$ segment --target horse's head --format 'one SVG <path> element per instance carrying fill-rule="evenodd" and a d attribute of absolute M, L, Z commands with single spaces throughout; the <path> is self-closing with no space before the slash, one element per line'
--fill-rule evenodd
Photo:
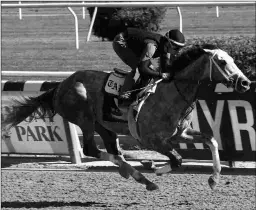
<path fill-rule="evenodd" d="M 234 59 L 228 55 L 229 54 L 224 51 L 219 49 L 208 50 L 210 49 L 204 49 L 204 51 L 210 54 L 210 71 L 209 76 L 211 81 L 213 81 L 220 82 L 224 84 L 228 87 L 232 87 L 238 92 L 242 93 L 248 90 L 249 90 L 251 82 L 242 72 L 237 66 L 234 62 Z"/>

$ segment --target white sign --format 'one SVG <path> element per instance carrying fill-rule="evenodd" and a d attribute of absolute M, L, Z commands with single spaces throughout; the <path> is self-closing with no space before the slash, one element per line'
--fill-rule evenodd
<path fill-rule="evenodd" d="M 211 110 L 208 106 L 205 100 L 199 100 L 197 104 L 198 107 L 193 111 L 193 119 L 192 124 L 194 129 L 200 131 L 200 126 L 203 128 L 210 127 L 216 140 L 218 141 L 219 149 L 223 150 L 222 142 L 227 141 L 234 141 L 236 150 L 240 151 L 244 150 L 242 142 L 242 137 L 241 133 L 242 131 L 247 133 L 249 140 L 251 151 L 256 151 L 256 137 L 255 122 L 255 118 L 253 113 L 253 109 L 251 105 L 248 101 L 240 100 L 217 100 L 216 107 L 215 109 Z M 224 123 L 230 123 L 231 127 L 227 127 L 233 132 L 233 139 L 230 135 L 229 139 L 224 139 L 221 131 L 221 125 L 223 126 Z M 200 123 L 198 112 L 198 108 L 201 108 L 203 114 L 208 124 Z M 223 118 L 224 112 L 224 106 L 228 106 L 229 118 Z M 244 119 L 239 119 L 238 108 L 240 112 L 240 115 L 244 115 Z"/>
<path fill-rule="evenodd" d="M 39 119 L 35 119 L 29 123 L 29 117 L 24 121 L 19 124 L 8 131 L 6 130 L 2 130 L 2 146 L 1 144 L 2 153 L 14 153 L 49 154 L 58 154 L 69 155 L 68 145 L 67 141 L 66 132 L 63 120 L 61 116 L 55 114 L 54 118 Z M 31 95 L 35 96 L 42 93 L 42 92 L 28 94 L 24 92 L 13 92 L 3 92 L 2 99 L 2 115 L 8 114 L 11 110 L 9 105 L 10 101 L 9 98 L 11 95 L 17 97 L 21 94 Z"/>

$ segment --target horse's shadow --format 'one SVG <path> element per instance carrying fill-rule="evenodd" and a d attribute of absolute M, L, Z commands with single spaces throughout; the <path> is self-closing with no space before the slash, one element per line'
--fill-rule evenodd
<path fill-rule="evenodd" d="M 26 209 L 33 208 L 39 208 L 58 207 L 62 208 L 61 207 L 86 207 L 105 208 L 103 209 L 111 207 L 111 204 L 109 203 L 97 202 L 93 201 L 81 202 L 76 201 L 74 202 L 65 202 L 51 201 L 29 202 L 22 202 L 18 201 L 8 202 L 6 201 L 1 203 L 1 207 L 4 208 L 18 208 L 16 209 L 24 208 L 28 208 Z M 130 202 L 128 203 L 124 203 L 122 204 L 124 207 L 125 208 L 129 207 L 133 205 L 137 205 L 139 203 L 134 202 Z"/>
<path fill-rule="evenodd" d="M 55 201 L 47 202 L 49 201 L 31 202 L 26 202 L 14 201 L 12 202 L 2 202 L 1 205 L 2 208 L 38 208 L 57 207 L 68 207 L 66 206 L 75 207 L 106 207 L 110 206 L 106 203 L 87 201 L 89 202 L 77 202 L 79 201 L 71 202 L 59 202 Z"/>

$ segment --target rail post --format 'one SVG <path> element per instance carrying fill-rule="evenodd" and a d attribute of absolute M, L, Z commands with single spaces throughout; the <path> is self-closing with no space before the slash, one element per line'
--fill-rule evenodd
<path fill-rule="evenodd" d="M 22 10 L 23 9 L 19 8 L 19 19 L 22 20 Z M 21 1 L 19 1 L 19 4 L 21 4 Z"/>
<path fill-rule="evenodd" d="M 216 16 L 219 17 L 219 8 L 220 7 L 216 6 Z"/>
<path fill-rule="evenodd" d="M 83 5 L 82 10 L 82 14 L 84 20 L 85 18 L 85 7 Z M 85 3 L 84 1 L 83 3 Z"/>
<path fill-rule="evenodd" d="M 90 38 L 92 30 L 95 20 L 97 12 L 97 9 L 99 8 L 95 7 L 93 15 L 90 26 L 87 38 L 87 43 L 90 39 Z"/>
<path fill-rule="evenodd" d="M 179 15 L 179 19 L 180 31 L 182 32 L 183 29 L 182 16 L 181 12 L 180 7 L 177 7 L 177 10 Z"/>
<path fill-rule="evenodd" d="M 79 139 L 77 133 L 75 125 L 71 123 L 64 119 L 63 120 L 63 121 L 67 138 L 68 147 L 70 155 L 71 161 L 72 163 L 77 164 L 81 164 L 81 156 L 80 151 L 81 153 L 81 147 Z"/>
<path fill-rule="evenodd" d="M 75 27 L 76 41 L 76 49 L 79 49 L 79 36 L 78 32 L 79 34 L 78 29 L 78 19 L 76 14 L 71 7 L 68 7 L 69 10 L 72 14 L 75 20 Z"/>

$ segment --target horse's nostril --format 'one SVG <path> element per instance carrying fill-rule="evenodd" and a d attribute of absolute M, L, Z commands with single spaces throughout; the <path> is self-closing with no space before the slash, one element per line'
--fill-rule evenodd
<path fill-rule="evenodd" d="M 249 82 L 245 80 L 241 82 L 241 85 L 245 87 L 246 87 L 250 86 L 250 82 Z"/>

